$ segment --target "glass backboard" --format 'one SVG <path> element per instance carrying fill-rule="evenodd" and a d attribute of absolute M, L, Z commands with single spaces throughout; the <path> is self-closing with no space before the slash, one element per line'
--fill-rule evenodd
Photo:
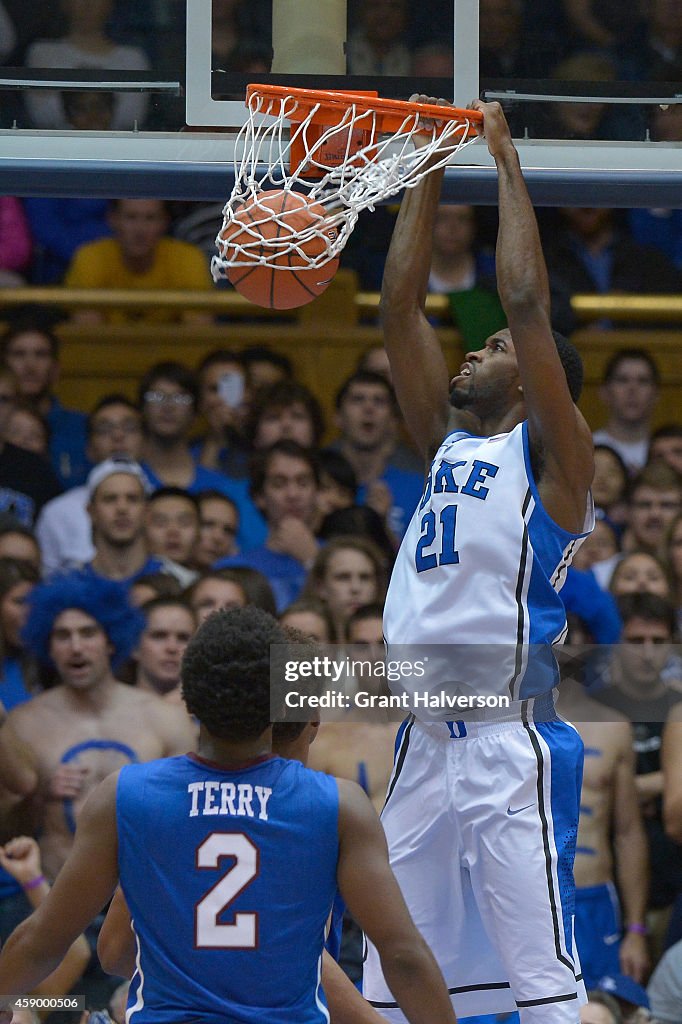
<path fill-rule="evenodd" d="M 475 96 L 501 101 L 510 119 L 534 202 L 539 205 L 677 206 L 682 178 L 682 5 L 676 0 L 651 0 L 645 18 L 617 3 L 600 5 L 600 21 L 572 23 L 561 0 L 351 0 L 93 0 L 88 4 L 67 4 L 62 0 L 0 0 L 0 191 L 14 195 L 134 196 L 222 200 L 229 193 L 236 132 L 247 114 L 242 100 L 247 82 L 260 81 L 316 88 L 375 89 L 384 97 L 407 98 L 417 90 L 465 105 Z M 446 176 L 445 199 L 476 204 L 496 203 L 496 174 L 484 144 L 479 142 L 456 157 Z"/>

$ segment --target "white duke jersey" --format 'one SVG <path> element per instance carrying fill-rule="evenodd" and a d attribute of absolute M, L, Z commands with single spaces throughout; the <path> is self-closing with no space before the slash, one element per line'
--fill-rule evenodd
<path fill-rule="evenodd" d="M 444 439 L 431 464 L 422 498 L 408 527 L 396 559 L 385 604 L 384 629 L 390 657 L 394 657 L 393 645 L 449 645 L 449 665 L 461 663 L 462 648 L 454 652 L 451 645 L 477 645 L 464 661 L 476 662 L 478 679 L 485 678 L 488 692 L 504 693 L 516 700 L 538 695 L 554 685 L 543 671 L 534 680 L 519 652 L 562 642 L 566 632 L 566 614 L 559 593 L 574 552 L 593 527 L 594 515 L 590 497 L 583 534 L 573 534 L 559 527 L 544 509 L 532 474 L 527 421 L 507 433 L 484 438 L 456 430 Z M 492 665 L 508 664 L 504 671 L 490 671 Z M 402 688 L 410 691 L 409 681 L 403 680 Z M 460 679 L 468 673 L 462 664 Z M 488 661 L 488 672 L 481 663 Z"/>

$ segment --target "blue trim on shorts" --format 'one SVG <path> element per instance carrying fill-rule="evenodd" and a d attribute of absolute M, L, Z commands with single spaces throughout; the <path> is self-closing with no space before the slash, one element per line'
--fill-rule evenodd
<path fill-rule="evenodd" d="M 398 755 L 402 741 L 403 735 L 411 720 L 411 716 L 407 716 L 401 723 L 397 732 L 394 744 L 394 764 Z"/>
<path fill-rule="evenodd" d="M 565 944 L 570 956 L 574 957 L 572 928 L 575 909 L 575 886 L 573 872 L 578 824 L 583 765 L 583 745 L 580 736 L 572 726 L 561 720 L 550 722 L 537 722 L 534 726 L 549 748 L 551 756 L 550 802 L 553 824 L 553 834 L 557 855 L 557 870 Z"/>

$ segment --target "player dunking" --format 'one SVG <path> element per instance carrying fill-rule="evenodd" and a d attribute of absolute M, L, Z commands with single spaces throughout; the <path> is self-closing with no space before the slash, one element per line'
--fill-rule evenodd
<path fill-rule="evenodd" d="M 138 941 L 136 972 L 131 984 L 126 1017 L 128 1024 L 220 1024 L 228 1019 L 261 1024 L 325 1024 L 329 1018 L 319 979 L 325 927 L 338 886 L 352 912 L 378 947 L 389 984 L 411 1023 L 457 1024 L 436 962 L 412 922 L 388 864 L 385 840 L 376 813 L 360 788 L 271 755 L 270 648 L 289 639 L 272 617 L 253 607 L 214 613 L 189 642 L 182 662 L 183 695 L 189 711 L 201 721 L 198 753 L 126 767 L 104 779 L 83 806 L 71 852 L 46 900 L 10 937 L 0 955 L 0 995 L 29 993 L 58 963 L 73 940 L 110 899 L 119 879 Z M 11 1013 L 0 1009 L 0 1024 L 11 1021 Z"/>
<path fill-rule="evenodd" d="M 484 681 L 489 693 L 505 694 L 513 701 L 507 713 L 472 712 L 462 723 L 443 720 L 464 715 L 441 712 L 440 722 L 416 712 L 402 732 L 383 817 L 392 866 L 415 921 L 441 966 L 459 1016 L 519 1010 L 524 1024 L 576 1024 L 584 992 L 573 941 L 573 864 L 583 746 L 576 731 L 553 713 L 552 688 L 556 680 L 551 645 L 565 637 L 565 613 L 558 592 L 575 547 L 592 527 L 592 444 L 589 430 L 576 405 L 583 371 L 575 348 L 551 331 L 548 281 L 535 218 L 506 120 L 498 103 L 472 102 L 484 117 L 482 130 L 497 167 L 499 181 L 498 288 L 509 326 L 488 339 L 483 350 L 470 353 L 449 387 L 445 360 L 424 312 L 434 219 L 443 174 L 433 173 L 404 197 L 386 264 L 382 300 L 385 340 L 400 407 L 429 467 L 424 494 L 399 550 L 387 598 L 384 625 L 388 645 L 450 644 L 448 661 L 454 675 L 479 677 L 481 656 L 495 668 Z M 370 941 L 363 993 L 390 1021 L 403 1019 L 384 982 L 376 952 Z"/>

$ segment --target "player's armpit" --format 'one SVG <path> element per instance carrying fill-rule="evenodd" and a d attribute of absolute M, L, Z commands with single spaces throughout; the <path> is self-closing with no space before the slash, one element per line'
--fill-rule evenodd
<path fill-rule="evenodd" d="M 567 385 L 564 369 L 558 355 L 545 312 L 537 310 L 535 314 L 527 313 L 517 322 L 510 316 L 510 328 L 514 342 L 522 385 L 531 448 L 540 455 L 543 467 L 538 484 L 545 508 L 556 523 L 571 532 L 583 532 L 588 493 L 594 473 L 592 434 L 582 415 L 572 401 Z"/>
<path fill-rule="evenodd" d="M 131 925 L 130 913 L 122 891 L 119 886 L 114 895 L 98 937 L 97 954 L 104 971 L 112 975 L 125 978 L 131 978 L 135 970 L 136 947 Z"/>
<path fill-rule="evenodd" d="M 351 913 L 378 951 L 385 979 L 410 1024 L 430 1024 L 434 1021 L 453 1024 L 456 1019 L 445 983 L 434 958 L 412 920 L 389 864 L 386 840 L 377 814 L 368 798 L 356 783 L 337 779 L 339 791 L 339 854 L 337 877 L 341 893 Z"/>
<path fill-rule="evenodd" d="M 355 986 L 331 956 L 325 951 L 323 956 L 322 975 L 322 984 L 327 1000 L 327 1004 L 330 1012 L 331 1024 L 385 1024 L 385 1019 L 378 1014 L 363 997 Z"/>

